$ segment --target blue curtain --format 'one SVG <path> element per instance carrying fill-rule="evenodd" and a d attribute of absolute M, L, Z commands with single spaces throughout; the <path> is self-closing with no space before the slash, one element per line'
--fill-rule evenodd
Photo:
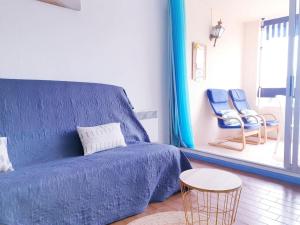
<path fill-rule="evenodd" d="M 184 0 L 169 0 L 169 40 L 170 40 L 169 44 L 170 60 L 172 66 L 170 88 L 171 86 L 170 107 L 171 119 L 170 123 L 171 129 L 171 144 L 181 147 L 194 148 L 194 143 L 192 130 L 190 116 L 189 98 L 187 78 L 186 49 L 186 38 L 185 15 L 185 9 Z"/>

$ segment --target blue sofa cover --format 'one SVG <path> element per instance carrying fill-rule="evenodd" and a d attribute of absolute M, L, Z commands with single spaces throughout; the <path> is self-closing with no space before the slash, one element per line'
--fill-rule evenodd
<path fill-rule="evenodd" d="M 9 155 L 15 169 L 15 172 L 0 173 L 0 225 L 7 225 L 95 225 L 109 224 L 122 218 L 142 212 L 151 201 L 162 201 L 179 190 L 179 173 L 192 167 L 180 150 L 172 146 L 166 145 L 151 144 L 144 129 L 136 118 L 126 94 L 122 88 L 110 85 L 72 82 L 19 80 L 0 79 L 0 135 L 8 137 L 8 145 Z M 127 146 L 122 148 L 117 148 L 87 156 L 83 156 L 82 146 L 76 131 L 76 126 L 92 126 L 112 122 L 120 122 Z"/>

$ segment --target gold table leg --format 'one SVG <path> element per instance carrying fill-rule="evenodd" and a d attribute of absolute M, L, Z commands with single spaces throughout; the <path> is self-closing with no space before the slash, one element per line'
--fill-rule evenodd
<path fill-rule="evenodd" d="M 231 225 L 235 223 L 242 187 L 230 191 L 218 192 L 217 191 L 213 192 L 204 191 L 195 189 L 188 186 L 181 182 L 181 192 L 183 204 L 185 215 L 186 225 Z"/>

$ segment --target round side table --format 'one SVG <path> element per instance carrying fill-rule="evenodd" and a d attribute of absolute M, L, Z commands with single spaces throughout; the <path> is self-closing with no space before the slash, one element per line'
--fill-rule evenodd
<path fill-rule="evenodd" d="M 185 213 L 186 225 L 219 225 L 230 225 L 234 224 L 236 217 L 242 186 L 242 180 L 237 176 L 228 172 L 216 169 L 208 169 L 204 168 L 202 169 L 193 169 L 185 171 L 180 174 L 181 191 Z"/>

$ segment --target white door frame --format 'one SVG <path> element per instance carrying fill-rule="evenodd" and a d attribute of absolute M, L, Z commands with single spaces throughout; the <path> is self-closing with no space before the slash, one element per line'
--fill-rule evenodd
<path fill-rule="evenodd" d="M 293 124 L 294 124 L 293 139 L 293 143 L 292 150 L 293 148 L 292 157 L 292 170 L 295 171 L 300 172 L 299 161 L 298 163 L 299 145 L 299 137 L 300 133 L 299 133 L 300 113 L 300 52 L 299 48 L 300 44 L 300 40 L 298 37 L 298 41 L 297 56 L 297 65 L 296 74 L 295 91 L 294 95 L 295 99 L 294 116 L 294 120 Z M 297 16 L 295 20 L 299 28 L 299 17 Z M 299 14 L 299 8 L 297 13 L 295 14 Z M 299 0 L 298 4 L 300 5 L 300 0 Z"/>
<path fill-rule="evenodd" d="M 288 58 L 287 85 L 286 92 L 286 99 L 285 122 L 284 149 L 284 165 L 285 169 L 290 171 L 299 172 L 300 170 L 298 164 L 298 157 L 299 135 L 300 108 L 300 96 L 296 93 L 300 93 L 300 54 L 299 47 L 296 53 L 295 50 L 295 44 L 296 26 L 296 22 L 299 23 L 297 15 L 297 0 L 290 0 L 289 11 L 289 35 Z M 294 72 L 294 67 L 295 55 L 297 58 L 297 68 Z M 298 46 L 300 46 L 299 43 L 300 39 L 298 39 Z"/>

